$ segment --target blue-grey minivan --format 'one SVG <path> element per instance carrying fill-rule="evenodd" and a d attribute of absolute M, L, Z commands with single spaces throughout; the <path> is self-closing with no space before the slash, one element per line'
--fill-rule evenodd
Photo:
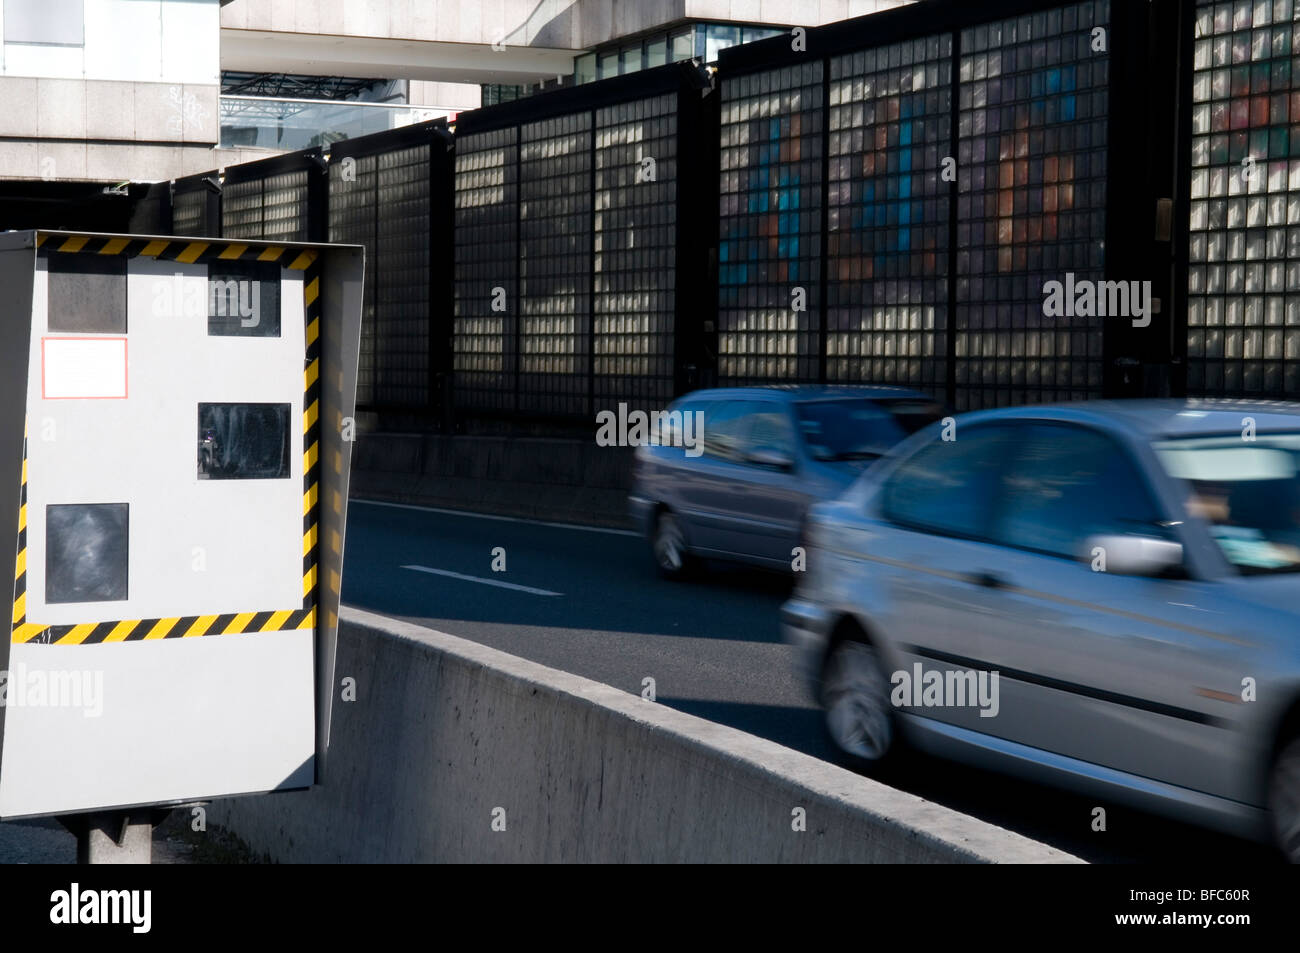
<path fill-rule="evenodd" d="M 702 390 L 683 396 L 667 409 L 675 428 L 686 418 L 682 431 L 658 434 L 660 445 L 640 446 L 636 453 L 634 487 L 629 499 L 632 516 L 648 536 L 659 572 L 671 578 L 688 573 L 697 557 L 719 558 L 790 570 L 793 565 L 806 511 L 812 503 L 837 497 L 873 462 L 901 440 L 944 416 L 944 406 L 923 393 L 900 388 L 790 386 Z"/>

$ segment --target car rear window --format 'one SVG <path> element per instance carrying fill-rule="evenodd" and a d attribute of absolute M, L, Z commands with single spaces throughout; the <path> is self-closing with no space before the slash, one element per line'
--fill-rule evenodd
<path fill-rule="evenodd" d="M 795 405 L 800 432 L 811 456 L 815 459 L 827 462 L 879 457 L 906 436 L 906 432 L 895 418 L 873 400 L 859 399 L 835 399 L 799 402 Z"/>
<path fill-rule="evenodd" d="M 907 435 L 913 434 L 946 416 L 946 411 L 942 404 L 930 400 L 911 398 L 880 401 L 881 405 L 889 412 Z"/>

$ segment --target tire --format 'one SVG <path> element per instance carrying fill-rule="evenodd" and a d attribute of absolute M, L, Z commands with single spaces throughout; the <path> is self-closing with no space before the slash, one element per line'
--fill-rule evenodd
<path fill-rule="evenodd" d="M 838 643 L 832 650 L 823 668 L 821 698 L 824 715 L 824 728 L 845 764 L 860 770 L 875 771 L 892 762 L 891 756 L 898 750 L 897 723 L 890 698 L 890 683 L 884 672 L 878 651 L 867 642 L 850 638 Z"/>
<path fill-rule="evenodd" d="M 1279 749 L 1270 771 L 1269 782 L 1269 804 L 1274 842 L 1289 862 L 1295 864 L 1300 863 L 1300 733 L 1288 739 Z"/>
<path fill-rule="evenodd" d="M 689 577 L 695 569 L 695 561 L 689 552 L 685 536 L 677 516 L 665 510 L 657 516 L 651 538 L 651 549 L 658 572 L 665 578 L 679 580 Z"/>

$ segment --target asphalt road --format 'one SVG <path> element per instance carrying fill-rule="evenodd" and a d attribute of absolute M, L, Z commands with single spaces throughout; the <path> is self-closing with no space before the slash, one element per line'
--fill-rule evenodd
<path fill-rule="evenodd" d="M 674 584 L 656 576 L 644 539 L 623 531 L 564 526 L 353 500 L 350 507 L 343 595 L 345 603 L 422 624 L 640 695 L 646 678 L 653 678 L 657 702 L 752 733 L 825 760 L 835 760 L 810 694 L 796 674 L 792 650 L 781 639 L 777 612 L 791 585 L 779 575 L 716 564 L 698 581 Z M 906 758 L 882 781 L 1096 862 L 1196 862 L 1276 863 L 1279 859 L 1267 848 L 1108 804 L 1106 832 L 1091 830 L 1094 800 L 918 755 Z M 505 572 L 493 572 L 494 548 L 504 549 Z"/>

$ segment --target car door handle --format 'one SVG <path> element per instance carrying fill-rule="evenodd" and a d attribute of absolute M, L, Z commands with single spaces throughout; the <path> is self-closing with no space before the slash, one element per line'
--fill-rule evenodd
<path fill-rule="evenodd" d="M 994 589 L 1003 589 L 1008 588 L 1008 584 L 1005 578 L 1000 575 L 990 571 L 984 570 L 967 575 L 967 580 L 971 583 L 983 588 Z"/>

